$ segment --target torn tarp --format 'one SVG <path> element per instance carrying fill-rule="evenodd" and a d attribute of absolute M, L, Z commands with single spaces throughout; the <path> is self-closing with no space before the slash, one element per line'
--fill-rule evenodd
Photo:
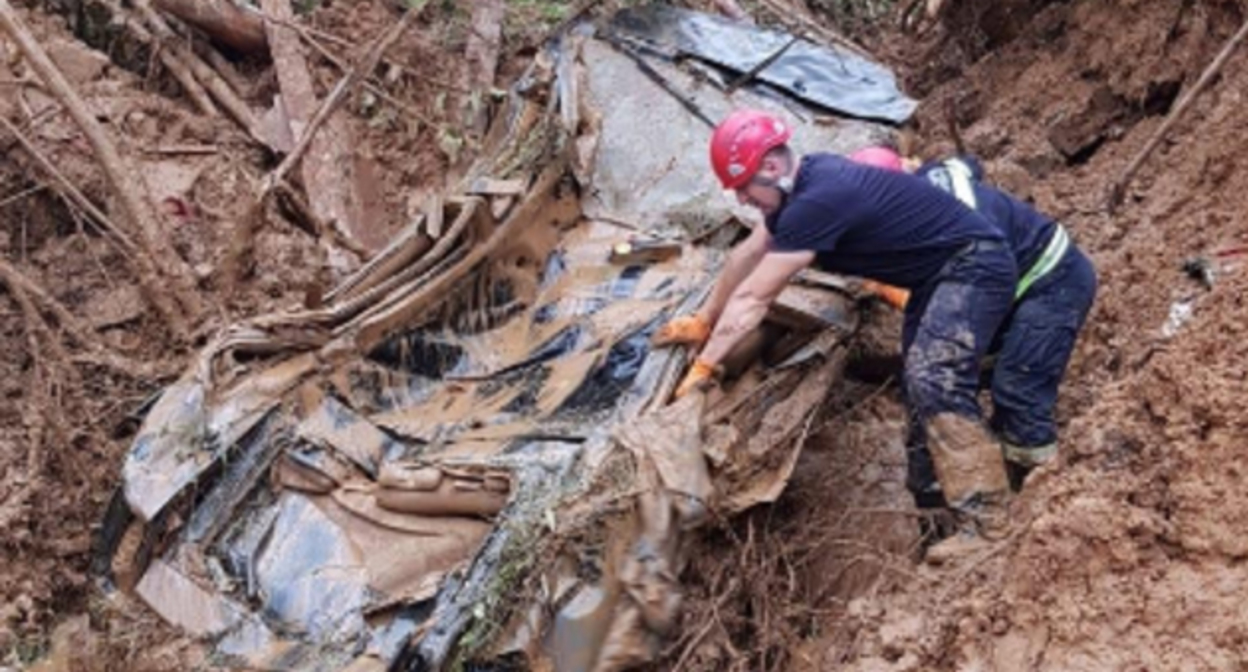
<path fill-rule="evenodd" d="M 755 75 L 756 79 L 779 88 L 797 98 L 846 115 L 901 124 L 909 118 L 918 104 L 898 90 L 894 75 L 888 68 L 843 49 L 823 46 L 780 32 L 732 21 L 723 17 L 679 8 L 660 3 L 652 3 L 618 12 L 607 27 L 613 35 L 645 44 L 653 50 L 676 57 L 692 57 L 714 64 L 738 74 L 749 72 L 775 57 Z"/>

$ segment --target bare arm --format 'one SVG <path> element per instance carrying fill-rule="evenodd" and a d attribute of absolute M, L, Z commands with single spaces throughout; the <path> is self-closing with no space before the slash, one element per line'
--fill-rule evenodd
<path fill-rule="evenodd" d="M 770 305 L 784 288 L 791 277 L 813 261 L 815 253 L 807 251 L 793 252 L 773 252 L 765 254 L 762 258 L 732 292 L 699 359 L 706 364 L 718 365 L 741 339 L 761 323 Z"/>
<path fill-rule="evenodd" d="M 699 312 L 708 324 L 715 325 L 733 293 L 766 255 L 771 245 L 771 236 L 764 224 L 758 223 L 747 238 L 732 249 L 724 266 L 716 280 L 715 284 L 709 297 Z"/>

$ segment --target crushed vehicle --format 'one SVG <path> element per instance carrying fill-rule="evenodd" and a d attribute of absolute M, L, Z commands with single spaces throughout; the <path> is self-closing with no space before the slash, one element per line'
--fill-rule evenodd
<path fill-rule="evenodd" d="M 324 306 L 255 317 L 221 332 L 149 409 L 122 469 L 123 485 L 104 523 L 97 569 L 172 624 L 209 641 L 225 666 L 278 670 L 435 670 L 499 663 L 516 669 L 615 670 L 654 660 L 680 609 L 681 542 L 693 529 L 778 497 L 801 451 L 798 436 L 840 375 L 857 320 L 854 298 L 840 279 L 808 272 L 786 290 L 763 326 L 733 356 L 723 389 L 668 403 L 688 357 L 680 349 L 650 350 L 648 337 L 666 318 L 696 309 L 744 218 L 705 166 L 709 123 L 737 107 L 774 108 L 796 119 L 798 149 L 846 151 L 877 141 L 914 109 L 885 69 L 855 55 L 707 15 L 657 5 L 626 10 L 597 26 L 574 26 L 552 40 L 510 92 L 476 164 L 409 229 L 326 296 Z M 743 45 L 728 59 L 716 46 L 725 38 Z"/>

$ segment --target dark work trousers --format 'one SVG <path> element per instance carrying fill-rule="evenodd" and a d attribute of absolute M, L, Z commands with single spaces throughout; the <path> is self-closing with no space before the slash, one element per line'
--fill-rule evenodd
<path fill-rule="evenodd" d="M 1012 309 L 1018 274 L 1013 256 L 1004 243 L 993 241 L 977 241 L 968 245 L 952 257 L 932 280 L 912 293 L 906 308 L 902 339 L 904 370 L 904 392 L 909 414 L 910 435 L 907 441 L 908 469 L 907 485 L 920 506 L 942 506 L 943 501 L 926 444 L 926 427 L 931 418 L 943 413 L 952 413 L 978 421 L 983 417 L 978 399 L 980 363 L 988 352 L 1000 327 Z"/>
<path fill-rule="evenodd" d="M 997 355 L 991 378 L 993 415 L 990 425 L 997 437 L 1019 448 L 1039 448 L 1053 444 L 1057 438 L 1054 414 L 1059 386 L 1074 349 L 1078 335 L 1093 303 L 1097 287 L 1097 277 L 1091 261 L 1073 243 L 1055 267 L 1034 283 L 1016 303 L 998 335 L 992 349 Z"/>

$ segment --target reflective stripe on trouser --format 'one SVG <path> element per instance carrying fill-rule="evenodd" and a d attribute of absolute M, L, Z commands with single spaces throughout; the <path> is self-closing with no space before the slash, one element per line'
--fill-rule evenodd
<path fill-rule="evenodd" d="M 1016 300 L 1024 296 L 1030 287 L 1053 270 L 1064 257 L 1071 243 L 1069 235 L 1063 226 L 1059 224 L 1055 227 L 1054 232 L 1039 259 L 1024 273 L 1017 286 L 1015 296 Z"/>
<path fill-rule="evenodd" d="M 1038 446 L 1019 446 L 1002 440 L 1000 444 L 1003 457 L 1006 461 L 1027 468 L 1035 468 L 1054 460 L 1057 455 L 1057 446 L 1056 442 Z"/>

